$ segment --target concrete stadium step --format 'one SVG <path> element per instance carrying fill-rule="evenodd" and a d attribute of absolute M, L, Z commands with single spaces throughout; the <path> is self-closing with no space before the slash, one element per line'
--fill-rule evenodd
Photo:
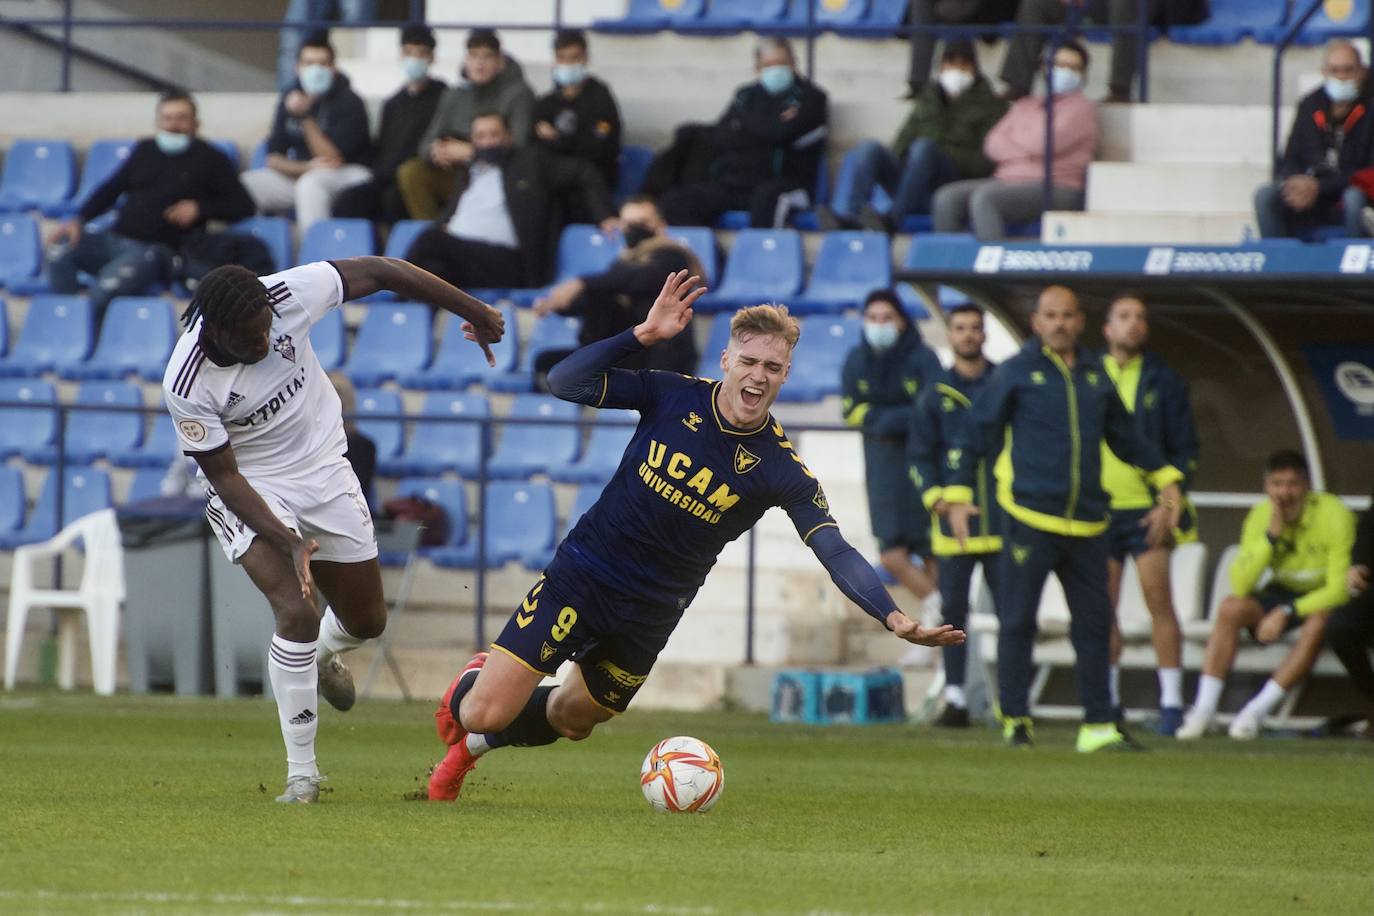
<path fill-rule="evenodd" d="M 1155 104 L 1145 105 L 1104 105 L 1099 108 L 1100 160 L 1144 163 L 1249 165 L 1267 167 L 1270 161 L 1272 121 L 1269 105 Z M 1293 115 L 1291 107 L 1281 109 L 1281 123 L 1285 133 Z"/>
<path fill-rule="evenodd" d="M 1087 210 L 1101 213 L 1195 213 L 1199 214 L 1244 212 L 1251 209 L 1254 189 L 1271 177 L 1268 165 L 1222 164 L 1152 164 L 1109 162 L 1094 162 L 1089 167 L 1087 189 Z"/>
<path fill-rule="evenodd" d="M 1258 237 L 1254 212 L 1177 213 L 1052 211 L 1042 220 L 1042 241 L 1052 244 L 1164 244 L 1172 245 L 1215 244 L 1233 245 L 1244 239 Z"/>

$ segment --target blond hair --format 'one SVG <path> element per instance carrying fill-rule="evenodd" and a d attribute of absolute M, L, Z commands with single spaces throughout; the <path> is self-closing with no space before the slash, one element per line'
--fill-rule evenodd
<path fill-rule="evenodd" d="M 796 319 L 790 316 L 786 305 L 769 303 L 743 308 L 737 311 L 731 321 L 731 342 L 743 342 L 746 336 L 775 336 L 785 341 L 790 349 L 795 348 L 800 336 L 800 327 Z"/>

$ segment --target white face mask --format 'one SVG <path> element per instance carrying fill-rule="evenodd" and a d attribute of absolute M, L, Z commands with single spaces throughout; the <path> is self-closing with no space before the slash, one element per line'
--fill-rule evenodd
<path fill-rule="evenodd" d="M 1323 86 L 1325 92 L 1333 102 L 1342 103 L 1354 100 L 1359 93 L 1359 80 L 1341 80 L 1333 78 L 1325 78 Z"/>
<path fill-rule="evenodd" d="M 977 79 L 973 73 L 959 68 L 947 68 L 941 70 L 938 77 L 939 84 L 950 98 L 957 97 L 969 89 Z"/>
<path fill-rule="evenodd" d="M 895 344 L 899 336 L 899 330 L 896 323 L 879 323 L 866 321 L 863 325 L 863 332 L 865 339 L 874 350 L 886 350 Z"/>
<path fill-rule="evenodd" d="M 1077 71 L 1067 67 L 1056 66 L 1051 69 L 1050 83 L 1052 92 L 1057 95 L 1076 91 L 1082 88 L 1083 82 L 1083 75 Z"/>
<path fill-rule="evenodd" d="M 407 81 L 413 82 L 421 80 L 427 76 L 430 66 L 430 62 L 424 58 L 405 56 L 401 60 L 402 71 Z"/>

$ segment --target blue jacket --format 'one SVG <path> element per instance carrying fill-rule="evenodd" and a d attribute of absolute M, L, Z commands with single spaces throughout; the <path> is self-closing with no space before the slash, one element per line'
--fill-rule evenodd
<path fill-rule="evenodd" d="M 1133 416 L 1138 430 L 1144 438 L 1158 447 L 1166 460 L 1184 474 L 1184 489 L 1191 488 L 1198 461 L 1199 441 L 1191 408 L 1187 381 L 1154 352 L 1146 351 L 1142 355 L 1141 377 L 1137 388 Z"/>
<path fill-rule="evenodd" d="M 973 401 L 989 386 L 996 366 L 990 362 L 980 377 L 969 379 L 950 368 L 941 372 L 918 398 L 907 443 L 911 476 L 928 510 L 941 498 L 944 486 L 963 461 L 963 454 L 951 445 L 964 434 L 971 421 Z M 1001 511 L 995 500 L 991 464 L 987 459 L 978 459 L 976 463 L 972 502 L 980 512 L 970 520 L 970 537 L 961 548 L 943 518 L 932 514 L 932 548 L 936 556 L 991 553 L 1001 549 Z"/>
<path fill-rule="evenodd" d="M 987 459 L 999 454 L 996 466 L 997 501 L 1008 514 L 1030 527 L 1062 535 L 1089 537 L 1103 533 L 1108 523 L 1109 500 L 1101 485 L 1101 441 L 1124 460 L 1149 472 L 1151 485 L 1158 489 L 1183 479 L 1182 473 L 1168 463 L 1155 445 L 1143 438 L 1096 355 L 1079 346 L 1073 370 L 1035 337 L 1031 337 L 1019 354 L 1001 365 L 973 406 L 972 421 L 953 443 L 967 453 L 941 494 L 947 502 L 972 502 L 977 463 L 967 457 Z"/>

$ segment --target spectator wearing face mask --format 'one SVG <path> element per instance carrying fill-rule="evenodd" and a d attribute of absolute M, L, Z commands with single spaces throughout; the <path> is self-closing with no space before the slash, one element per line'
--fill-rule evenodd
<path fill-rule="evenodd" d="M 660 202 L 664 217 L 673 225 L 712 225 L 728 210 L 749 210 L 752 227 L 781 227 L 791 209 L 808 207 L 827 133 L 828 97 L 824 91 L 796 71 L 791 45 L 783 39 L 760 39 L 755 49 L 756 80 L 740 87 L 723 115 L 710 131 L 710 141 L 715 150 L 707 180 L 676 187 L 664 194 Z"/>
<path fill-rule="evenodd" d="M 973 45 L 968 41 L 952 41 L 945 45 L 938 79 L 923 86 L 890 149 L 875 141 L 864 141 L 848 154 L 853 158 L 853 178 L 846 200 L 837 200 L 833 211 L 823 206 L 816 208 L 823 229 L 858 226 L 889 232 L 899 229 L 907 214 L 929 214 L 934 191 L 956 180 L 988 178 L 993 166 L 982 150 L 985 137 L 1007 110 L 1007 104 L 997 97 L 979 70 Z M 869 202 L 874 186 L 880 186 L 893 198 L 890 212 L 881 215 Z"/>
<path fill-rule="evenodd" d="M 1323 84 L 1300 101 L 1279 170 L 1280 181 L 1263 185 L 1255 193 L 1256 218 L 1262 238 L 1300 236 L 1324 225 L 1343 225 L 1346 236 L 1355 237 L 1374 234 L 1374 221 L 1365 216 L 1374 183 L 1374 112 L 1370 111 L 1371 102 L 1366 69 L 1357 50 L 1348 40 L 1334 40 L 1326 46 L 1322 68 Z"/>
<path fill-rule="evenodd" d="M 582 318 L 579 346 L 584 346 L 613 336 L 644 321 L 662 287 L 664 276 L 683 270 L 706 279 L 701 265 L 689 248 L 668 236 L 668 228 L 652 196 L 634 194 L 621 205 L 619 219 L 625 247 L 611 267 L 603 273 L 574 278 L 554 286 L 545 297 L 535 302 L 536 314 L 564 313 Z M 689 375 L 695 373 L 698 356 L 691 330 L 630 355 L 618 366 L 633 369 L 660 369 Z M 544 361 L 545 371 L 572 350 L 550 354 Z"/>
<path fill-rule="evenodd" d="M 1017 100 L 986 136 L 982 150 L 994 166 L 992 178 L 955 181 L 937 190 L 932 206 L 935 232 L 972 232 L 980 241 L 1005 238 L 1007 223 L 1025 223 L 1039 218 L 1043 211 L 1043 183 L 1045 167 L 1045 98 L 1027 97 Z M 1057 210 L 1082 210 L 1087 167 L 1093 157 L 1098 139 L 1097 108 L 1082 91 L 1090 58 L 1084 46 L 1069 40 L 1054 51 L 1050 81 L 1054 95 L 1052 181 L 1051 207 Z"/>
<path fill-rule="evenodd" d="M 371 162 L 372 179 L 342 192 L 334 202 L 334 216 L 372 219 L 390 223 L 406 218 L 406 212 L 396 177 L 397 169 L 413 155 L 416 147 L 432 119 L 447 84 L 429 74 L 435 55 L 436 40 L 433 31 L 423 24 L 411 24 L 401 29 L 400 42 L 401 55 L 399 71 L 404 83 L 384 104 Z"/>
<path fill-rule="evenodd" d="M 1018 24 L 1031 27 L 1062 24 L 1066 21 L 1069 6 L 1079 6 L 1088 21 L 1116 26 L 1134 26 L 1138 20 L 1138 0 L 1020 0 L 1016 20 Z M 1030 93 L 1038 63 L 1042 58 L 1046 33 L 1036 31 L 1026 31 L 1018 34 L 1010 41 L 1000 76 L 1007 85 L 1006 97 L 1010 100 L 1018 99 Z M 1112 33 L 1112 46 L 1107 103 L 1129 103 L 1137 65 L 1137 37 L 1135 31 L 1123 29 Z M 1159 15 L 1164 5 L 1160 0 L 1148 0 L 1148 16 L 1152 21 Z M 1175 7 L 1193 5 L 1174 1 Z"/>
<path fill-rule="evenodd" d="M 303 234 L 313 223 L 331 216 L 333 201 L 343 190 L 370 180 L 370 140 L 367 113 L 362 99 L 353 90 L 346 75 L 335 69 L 335 50 L 322 33 L 303 42 L 297 57 L 297 83 L 280 97 L 268 142 L 266 167 L 245 172 L 241 179 L 261 214 L 283 214 L 294 208 L 298 227 Z"/>
<path fill-rule="evenodd" d="M 586 37 L 581 30 L 562 30 L 556 36 L 554 42 L 553 90 L 536 101 L 533 110 L 535 141 L 556 154 L 585 159 L 597 169 L 606 187 L 613 190 L 618 184 L 621 123 L 618 108 L 612 92 L 606 84 L 589 73 Z"/>

